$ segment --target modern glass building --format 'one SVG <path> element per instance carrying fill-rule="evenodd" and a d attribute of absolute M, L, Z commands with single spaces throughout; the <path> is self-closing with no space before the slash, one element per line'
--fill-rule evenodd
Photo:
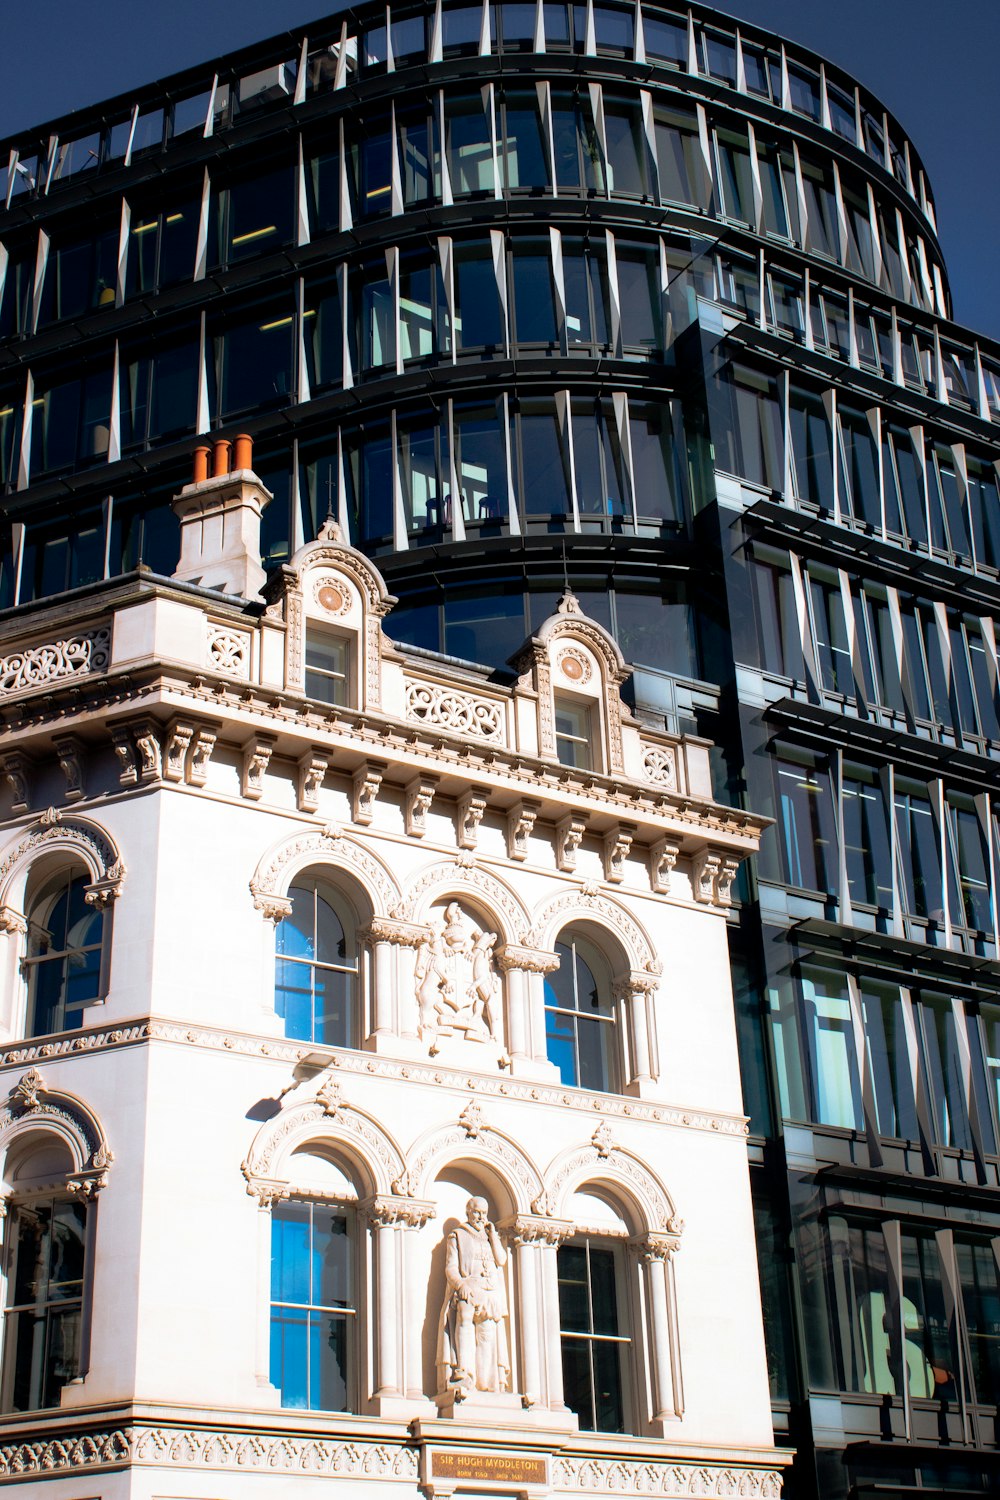
<path fill-rule="evenodd" d="M 169 501 L 189 481 L 191 449 L 203 434 L 253 436 L 256 470 L 274 497 L 264 515 L 266 565 L 276 569 L 332 515 L 398 594 L 394 638 L 509 675 L 508 659 L 569 586 L 636 667 L 630 690 L 640 722 L 713 740 L 717 797 L 775 818 L 730 919 L 777 1436 L 800 1454 L 786 1488 L 793 1497 L 991 1494 L 1000 1486 L 1000 995 L 996 779 L 1000 745 L 996 616 L 1000 602 L 1000 349 L 953 323 L 930 186 L 914 146 L 877 99 L 816 55 L 704 7 L 648 3 L 401 3 L 353 9 L 40 128 L 0 149 L 0 483 L 3 511 L 0 605 L 16 612 L 142 568 L 170 576 L 178 562 L 179 526 Z M 558 731 L 562 758 L 585 765 L 587 736 L 569 719 Z"/>

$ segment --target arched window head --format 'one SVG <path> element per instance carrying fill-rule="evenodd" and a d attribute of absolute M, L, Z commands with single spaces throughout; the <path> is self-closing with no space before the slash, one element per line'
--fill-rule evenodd
<path fill-rule="evenodd" d="M 81 1027 L 85 1007 L 100 998 L 102 991 L 102 961 L 106 915 L 100 908 L 87 903 L 85 894 L 91 882 L 89 874 L 78 865 L 70 865 L 41 877 L 29 890 L 26 906 L 27 934 L 23 970 L 27 987 L 26 1035 L 35 1036 Z"/>
<path fill-rule="evenodd" d="M 616 1004 L 613 998 L 610 967 L 601 952 L 582 935 L 570 930 L 563 933 L 555 948 L 560 960 L 559 967 L 546 977 L 545 988 L 547 1058 L 558 1068 L 562 1081 L 567 1085 L 607 1092 L 619 1090 L 621 1077 Z"/>
<path fill-rule="evenodd" d="M 287 891 L 293 911 L 278 925 L 275 984 L 275 1009 L 284 1022 L 286 1036 L 325 1045 L 356 1046 L 358 1037 L 358 958 L 355 916 L 342 894 L 316 872 L 304 872 Z"/>
<path fill-rule="evenodd" d="M 41 1138 L 21 1153 L 17 1163 L 7 1162 L 7 1178 L 13 1188 L 5 1229 L 6 1302 L 4 1312 L 2 1372 L 0 1376 L 0 1405 L 5 1412 L 19 1412 L 58 1406 L 62 1387 L 85 1372 L 85 1341 L 84 1298 L 86 1281 L 88 1201 L 66 1192 L 65 1179 L 74 1168 L 68 1150 L 57 1140 Z"/>

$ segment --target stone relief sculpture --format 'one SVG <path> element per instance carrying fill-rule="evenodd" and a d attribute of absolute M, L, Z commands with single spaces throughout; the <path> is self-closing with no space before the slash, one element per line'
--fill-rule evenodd
<path fill-rule="evenodd" d="M 432 1055 L 438 1051 L 439 1038 L 461 1032 L 469 1040 L 498 1042 L 495 1010 L 498 981 L 493 962 L 493 950 L 498 935 L 480 930 L 467 916 L 456 901 L 445 908 L 444 924 L 436 924 L 418 947 L 415 976 L 420 1038 L 431 1042 Z"/>
<path fill-rule="evenodd" d="M 475 1196 L 466 1203 L 467 1222 L 451 1231 L 446 1239 L 446 1293 L 441 1316 L 438 1351 L 442 1387 L 461 1399 L 474 1391 L 500 1393 L 509 1389 L 510 1361 L 505 1323 L 507 1308 L 503 1269 L 508 1255 L 493 1224 L 489 1221 L 487 1200 Z"/>

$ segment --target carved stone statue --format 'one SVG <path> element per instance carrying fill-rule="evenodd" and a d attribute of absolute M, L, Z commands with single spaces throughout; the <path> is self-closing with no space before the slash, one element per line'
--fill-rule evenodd
<path fill-rule="evenodd" d="M 436 924 L 418 948 L 415 979 L 420 1039 L 432 1041 L 431 1052 L 436 1053 L 438 1038 L 463 1031 L 467 1039 L 481 1041 L 498 1040 L 494 1010 L 498 980 L 493 967 L 493 949 L 498 935 L 483 931 L 474 925 L 455 901 L 446 906 L 443 924 Z"/>
<path fill-rule="evenodd" d="M 443 1386 L 460 1399 L 472 1391 L 503 1392 L 509 1388 L 510 1365 L 505 1320 L 507 1308 L 503 1271 L 507 1253 L 495 1228 L 488 1218 L 488 1204 L 484 1198 L 474 1197 L 467 1202 L 467 1221 L 447 1235 L 445 1272 L 447 1288 L 441 1319 L 438 1354 Z"/>

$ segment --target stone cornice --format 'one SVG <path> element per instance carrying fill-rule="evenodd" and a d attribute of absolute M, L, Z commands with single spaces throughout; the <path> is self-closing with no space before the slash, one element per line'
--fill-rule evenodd
<path fill-rule="evenodd" d="M 491 791 L 541 798 L 540 816 L 557 821 L 572 811 L 646 824 L 645 835 L 658 837 L 671 828 L 689 842 L 708 839 L 730 846 L 742 856 L 751 853 L 770 820 L 714 802 L 622 777 L 585 773 L 493 743 L 481 742 L 376 713 L 340 708 L 325 712 L 298 695 L 229 680 L 187 668 L 149 664 L 55 685 L 47 693 L 7 706 L 5 740 L 12 748 L 35 738 L 85 729 L 88 714 L 102 715 L 125 704 L 132 713 L 152 713 L 164 719 L 183 711 L 220 721 L 223 738 L 227 722 L 240 742 L 254 729 L 278 736 L 275 754 L 295 757 L 311 744 L 337 752 L 339 764 L 353 752 L 359 761 L 374 754 L 393 765 L 400 784 L 422 771 L 490 784 Z"/>
<path fill-rule="evenodd" d="M 157 1018 L 135 1018 L 117 1025 L 70 1033 L 36 1041 L 17 1041 L 0 1046 L 0 1069 L 89 1054 L 112 1048 L 155 1042 L 228 1052 L 235 1057 L 266 1058 L 292 1068 L 321 1049 L 329 1051 L 329 1066 L 344 1075 L 354 1074 L 386 1080 L 400 1080 L 452 1089 L 465 1098 L 470 1091 L 482 1097 L 510 1098 L 619 1119 L 652 1122 L 744 1139 L 749 1131 L 745 1115 L 691 1109 L 613 1094 L 598 1094 L 557 1086 L 417 1062 L 400 1061 L 365 1051 L 323 1049 L 278 1038 L 220 1030 Z"/>

